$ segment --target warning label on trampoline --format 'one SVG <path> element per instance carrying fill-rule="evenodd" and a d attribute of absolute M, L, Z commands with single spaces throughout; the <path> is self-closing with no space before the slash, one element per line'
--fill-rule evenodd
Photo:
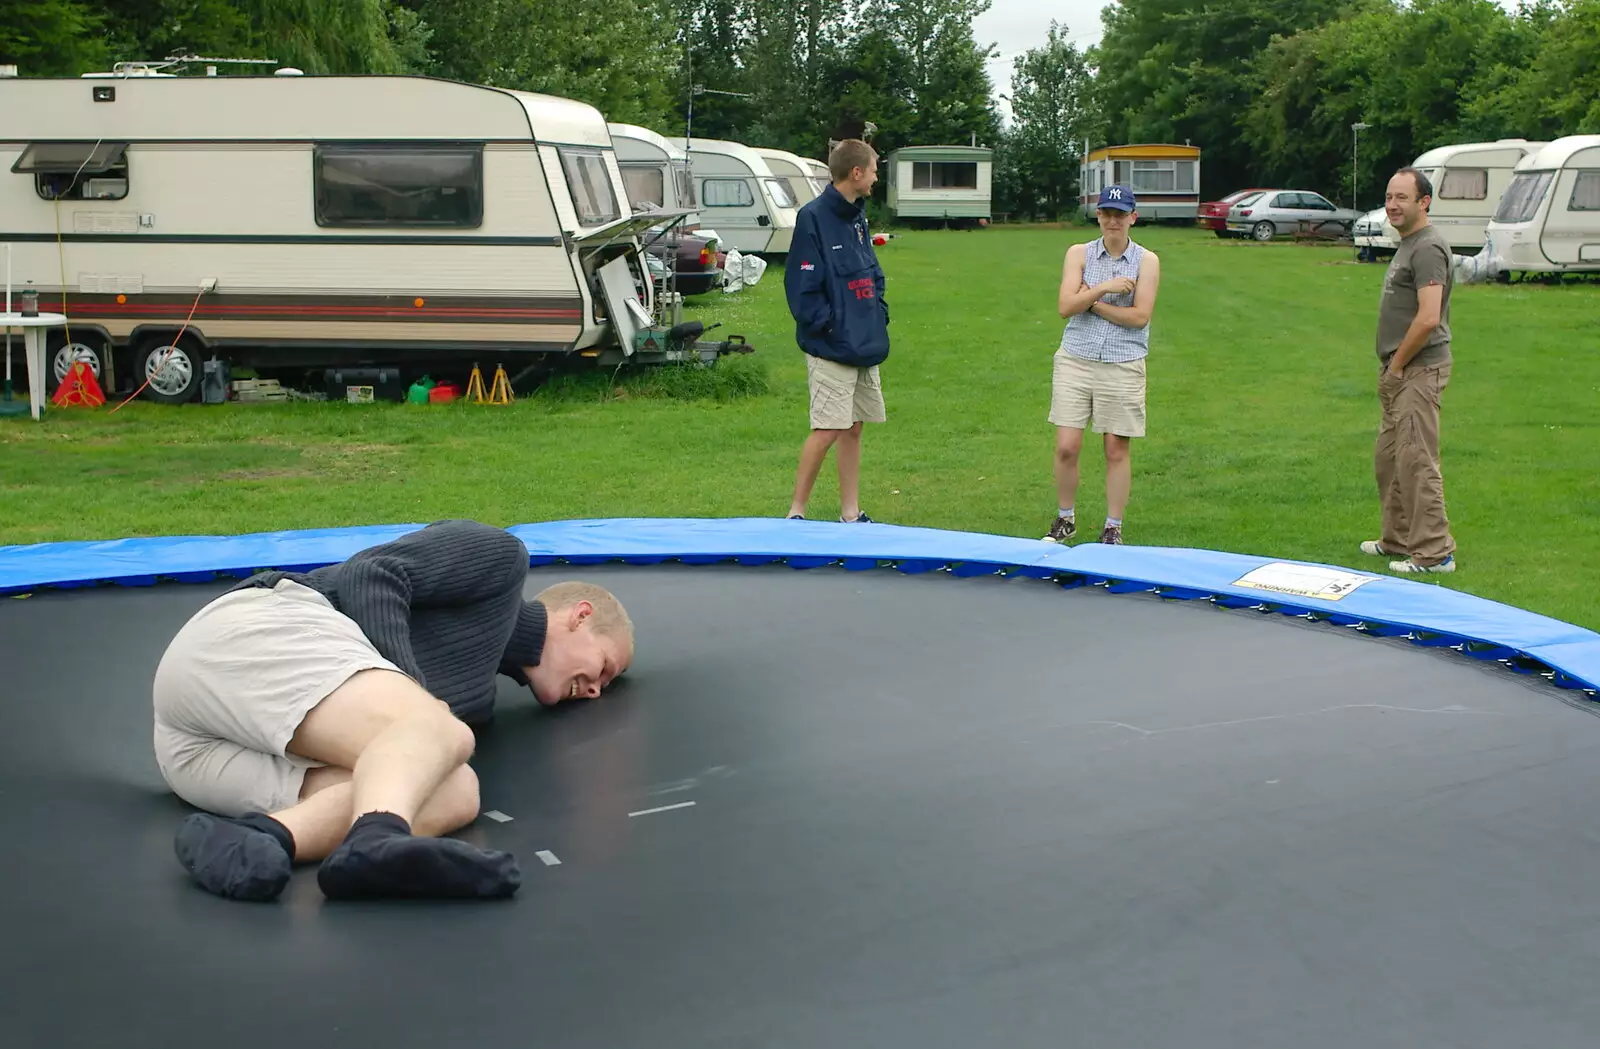
<path fill-rule="evenodd" d="M 1323 567 L 1283 563 L 1274 563 L 1259 567 L 1237 580 L 1234 585 L 1240 587 L 1332 601 L 1338 601 L 1361 586 L 1374 581 L 1379 577 Z"/>

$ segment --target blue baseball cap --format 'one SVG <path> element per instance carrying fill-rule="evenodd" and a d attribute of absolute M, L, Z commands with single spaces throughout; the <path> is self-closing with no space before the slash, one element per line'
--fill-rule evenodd
<path fill-rule="evenodd" d="M 1101 189 L 1098 200 L 1097 209 L 1112 209 L 1130 212 L 1136 209 L 1135 195 L 1130 185 L 1123 184 L 1115 184 Z"/>

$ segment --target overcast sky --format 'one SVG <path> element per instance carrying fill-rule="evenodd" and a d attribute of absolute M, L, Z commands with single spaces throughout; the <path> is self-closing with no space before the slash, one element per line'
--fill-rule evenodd
<path fill-rule="evenodd" d="M 973 26 L 975 39 L 979 45 L 993 44 L 998 54 L 989 60 L 988 72 L 996 93 L 1009 93 L 1014 58 L 1045 41 L 1052 19 L 1064 25 L 1068 36 L 1081 50 L 1099 41 L 1102 32 L 1100 12 L 1106 4 L 1101 0 L 992 0 L 990 9 L 975 19 Z M 1001 111 L 1009 118 L 1009 109 L 1004 100 L 998 100 Z"/>

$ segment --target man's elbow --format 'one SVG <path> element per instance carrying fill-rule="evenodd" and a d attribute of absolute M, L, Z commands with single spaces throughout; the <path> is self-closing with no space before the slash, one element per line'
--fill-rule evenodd
<path fill-rule="evenodd" d="M 1422 311 L 1417 315 L 1415 323 L 1424 333 L 1432 333 L 1440 324 L 1440 313 L 1436 311 Z"/>

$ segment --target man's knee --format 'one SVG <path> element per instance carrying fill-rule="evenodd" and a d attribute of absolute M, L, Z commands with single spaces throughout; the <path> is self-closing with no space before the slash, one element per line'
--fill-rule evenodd
<path fill-rule="evenodd" d="M 302 719 L 289 743 L 288 750 L 305 758 L 351 769 L 372 739 L 398 721 L 423 721 L 431 724 L 435 738 L 447 744 L 459 762 L 467 761 L 476 745 L 472 730 L 452 714 L 447 704 L 434 697 L 409 677 L 389 670 L 367 670 L 354 675 L 329 694 Z"/>
<path fill-rule="evenodd" d="M 1131 439 L 1109 433 L 1105 435 L 1104 447 L 1107 463 L 1120 463 L 1129 459 L 1131 454 Z"/>
<path fill-rule="evenodd" d="M 1057 432 L 1056 451 L 1057 458 L 1068 463 L 1076 461 L 1081 452 L 1083 434 L 1081 430 L 1065 428 L 1058 428 Z"/>
<path fill-rule="evenodd" d="M 430 820 L 438 820 L 439 828 L 432 831 L 437 834 L 445 834 L 471 823 L 479 815 L 481 804 L 479 780 L 474 770 L 469 765 L 462 765 L 445 778 L 425 809 Z"/>

